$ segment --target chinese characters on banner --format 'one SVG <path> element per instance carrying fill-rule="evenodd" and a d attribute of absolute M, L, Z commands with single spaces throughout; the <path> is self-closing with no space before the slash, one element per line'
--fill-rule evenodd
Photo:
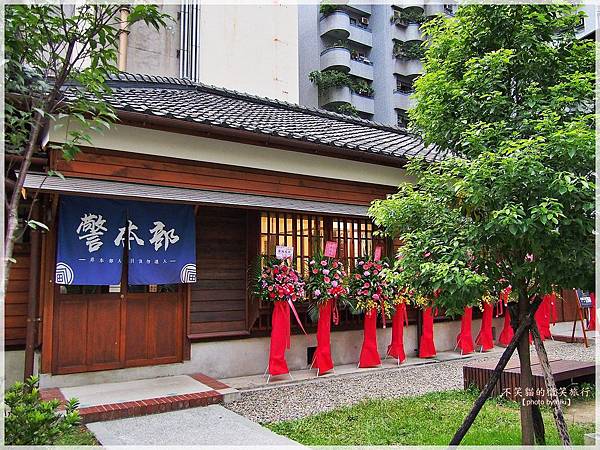
<path fill-rule="evenodd" d="M 71 197 L 62 197 L 60 205 L 56 273 L 56 283 L 61 284 L 86 285 L 112 285 L 120 283 L 123 261 L 127 258 L 128 268 L 128 283 L 133 285 L 187 283 L 193 283 L 196 279 L 195 250 L 195 219 L 192 206 L 186 205 L 164 204 Z"/>
<path fill-rule="evenodd" d="M 123 237 L 119 244 L 129 243 L 129 262 L 128 283 L 134 285 L 185 283 L 194 283 L 196 279 L 195 234 L 195 220 L 192 206 L 169 204 L 145 203 L 136 203 L 134 207 L 128 207 L 129 234 L 127 238 Z"/>
<path fill-rule="evenodd" d="M 122 206 L 121 202 L 103 199 L 93 199 L 81 197 L 62 197 L 59 207 L 57 258 L 55 280 L 57 284 L 66 285 L 114 285 L 120 283 L 122 270 L 123 249 L 114 245 L 110 236 L 113 231 L 125 226 L 126 218 L 126 209 Z"/>

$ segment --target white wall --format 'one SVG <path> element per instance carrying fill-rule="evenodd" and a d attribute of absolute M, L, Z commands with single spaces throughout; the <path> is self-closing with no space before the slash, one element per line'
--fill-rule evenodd
<path fill-rule="evenodd" d="M 190 160 L 290 173 L 335 179 L 379 184 L 396 187 L 402 182 L 410 181 L 405 170 L 396 168 L 304 153 L 283 150 L 200 137 L 122 125 L 115 125 L 111 130 L 103 134 L 92 134 L 94 147 L 158 156 L 165 156 Z M 50 142 L 64 143 L 68 125 L 50 133 Z"/>
<path fill-rule="evenodd" d="M 201 5 L 200 24 L 200 80 L 204 83 L 294 103 L 299 102 L 298 62 L 298 14 L 296 5 L 275 1 L 269 5 Z"/>
<path fill-rule="evenodd" d="M 153 75 L 179 77 L 179 60 L 177 56 L 177 51 L 179 47 L 179 24 L 176 20 L 180 6 L 171 4 L 157 5 L 162 13 L 169 14 L 173 19 L 158 31 L 142 22 L 137 23 L 131 26 L 127 48 L 127 61 L 126 68 L 127 72 Z"/>
<path fill-rule="evenodd" d="M 6 390 L 8 388 L 17 381 L 23 381 L 24 367 L 24 362 L 25 352 L 22 350 L 17 350 L 13 351 L 4 351 L 4 366 L 5 388 Z"/>
<path fill-rule="evenodd" d="M 53 376 L 46 374 L 41 374 L 41 386 L 46 387 L 60 387 L 123 381 L 173 375 L 201 373 L 217 379 L 259 374 L 263 373 L 268 363 L 270 337 L 253 338 L 193 343 L 191 350 L 191 360 L 177 364 L 173 364 Z M 332 358 L 336 365 L 356 363 L 359 358 L 363 334 L 362 330 L 338 331 L 334 329 L 331 335 Z M 285 352 L 289 370 L 298 370 L 307 368 L 307 347 L 316 346 L 316 334 L 291 336 L 291 348 Z M 435 323 L 434 328 L 435 345 L 438 352 L 450 351 L 454 348 L 456 337 L 460 330 L 460 320 Z M 404 328 L 404 348 L 407 356 L 414 356 L 417 343 L 416 324 Z M 391 339 L 391 327 L 384 329 L 378 324 L 377 336 L 379 353 L 384 357 Z M 503 322 L 503 318 L 495 318 L 492 323 L 495 328 L 495 339 L 499 335 Z M 473 338 L 477 335 L 481 323 L 481 319 L 475 319 L 472 324 Z"/>

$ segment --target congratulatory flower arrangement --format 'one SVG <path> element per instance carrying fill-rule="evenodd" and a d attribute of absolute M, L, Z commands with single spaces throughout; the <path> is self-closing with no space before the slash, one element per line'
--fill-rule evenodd
<path fill-rule="evenodd" d="M 350 293 L 352 297 L 353 307 L 357 312 L 367 312 L 374 309 L 383 316 L 390 318 L 393 311 L 393 307 L 391 299 L 392 292 L 389 284 L 385 277 L 382 275 L 382 271 L 389 269 L 389 264 L 386 260 L 380 261 L 374 261 L 370 259 L 360 259 L 350 277 L 349 286 Z"/>
<path fill-rule="evenodd" d="M 319 255 L 309 261 L 308 272 L 306 284 L 306 290 L 312 301 L 317 304 L 322 304 L 331 299 L 340 299 L 348 294 L 348 289 L 346 286 L 346 274 L 343 264 L 337 259 Z"/>
<path fill-rule="evenodd" d="M 256 288 L 255 293 L 261 300 L 274 302 L 277 301 L 290 301 L 294 302 L 303 301 L 305 297 L 305 284 L 302 278 L 294 268 L 292 267 L 287 259 L 281 260 L 271 259 L 266 261 L 261 271 Z"/>

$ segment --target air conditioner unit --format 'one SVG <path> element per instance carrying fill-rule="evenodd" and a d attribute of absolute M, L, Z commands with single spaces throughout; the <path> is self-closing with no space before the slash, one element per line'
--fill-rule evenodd
<path fill-rule="evenodd" d="M 365 25 L 368 25 L 369 23 L 369 18 L 367 17 L 361 17 L 361 23 Z"/>

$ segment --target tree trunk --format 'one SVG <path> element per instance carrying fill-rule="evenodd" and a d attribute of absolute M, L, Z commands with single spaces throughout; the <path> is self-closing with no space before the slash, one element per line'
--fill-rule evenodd
<path fill-rule="evenodd" d="M 33 119 L 29 136 L 19 171 L 19 175 L 12 193 L 10 201 L 7 207 L 7 215 L 4 251 L 4 286 L 6 287 L 9 277 L 10 270 L 13 260 L 12 255 L 13 255 L 15 236 L 18 226 L 18 210 L 21 198 L 21 191 L 32 161 L 34 152 L 37 146 L 46 121 L 46 115 L 51 113 L 56 100 L 65 81 L 70 75 L 74 63 L 72 60 L 74 48 L 77 43 L 75 39 L 69 41 L 65 51 L 64 58 L 65 63 L 62 67 L 54 82 L 52 89 L 44 101 L 40 104 L 38 109 L 34 109 Z M 37 110 L 43 111 L 42 115 Z"/>
<path fill-rule="evenodd" d="M 545 434 L 545 429 L 544 425 L 543 418 L 539 405 L 533 403 L 532 408 L 532 413 L 534 433 L 536 445 L 546 445 Z"/>
<path fill-rule="evenodd" d="M 565 446 L 571 446 L 571 440 L 561 407 L 556 387 L 546 351 L 538 329 L 534 321 L 530 328 L 533 336 L 533 340 L 543 372 L 545 381 L 547 398 L 549 398 L 552 408 L 553 414 L 561 442 Z"/>
<path fill-rule="evenodd" d="M 4 285 L 6 289 L 8 282 L 10 269 L 12 264 L 15 236 L 18 226 L 18 210 L 21 198 L 21 192 L 24 182 L 25 177 L 29 170 L 33 154 L 39 138 L 43 124 L 43 119 L 40 114 L 36 112 L 34 121 L 25 153 L 19 169 L 19 174 L 12 192 L 10 202 L 8 206 L 4 253 Z"/>
<path fill-rule="evenodd" d="M 520 378 L 521 400 L 520 410 L 521 424 L 521 445 L 535 445 L 535 437 L 533 421 L 532 400 L 533 402 L 533 378 L 531 368 L 529 341 L 529 332 L 521 334 L 517 348 L 520 364 Z M 530 306 L 526 288 L 523 287 L 518 289 L 519 300 L 518 304 L 519 310 L 519 322 L 522 323 L 530 311 Z"/>
<path fill-rule="evenodd" d="M 500 358 L 486 385 L 475 402 L 472 409 L 467 416 L 460 427 L 455 434 L 450 443 L 451 447 L 459 445 L 473 423 L 485 402 L 489 397 L 495 385 L 498 381 L 503 371 L 515 350 L 519 342 L 519 338 L 523 335 L 527 336 L 529 328 L 533 320 L 535 312 L 542 300 L 538 298 L 531 304 L 531 309 L 524 319 L 518 326 L 512 339 Z"/>

